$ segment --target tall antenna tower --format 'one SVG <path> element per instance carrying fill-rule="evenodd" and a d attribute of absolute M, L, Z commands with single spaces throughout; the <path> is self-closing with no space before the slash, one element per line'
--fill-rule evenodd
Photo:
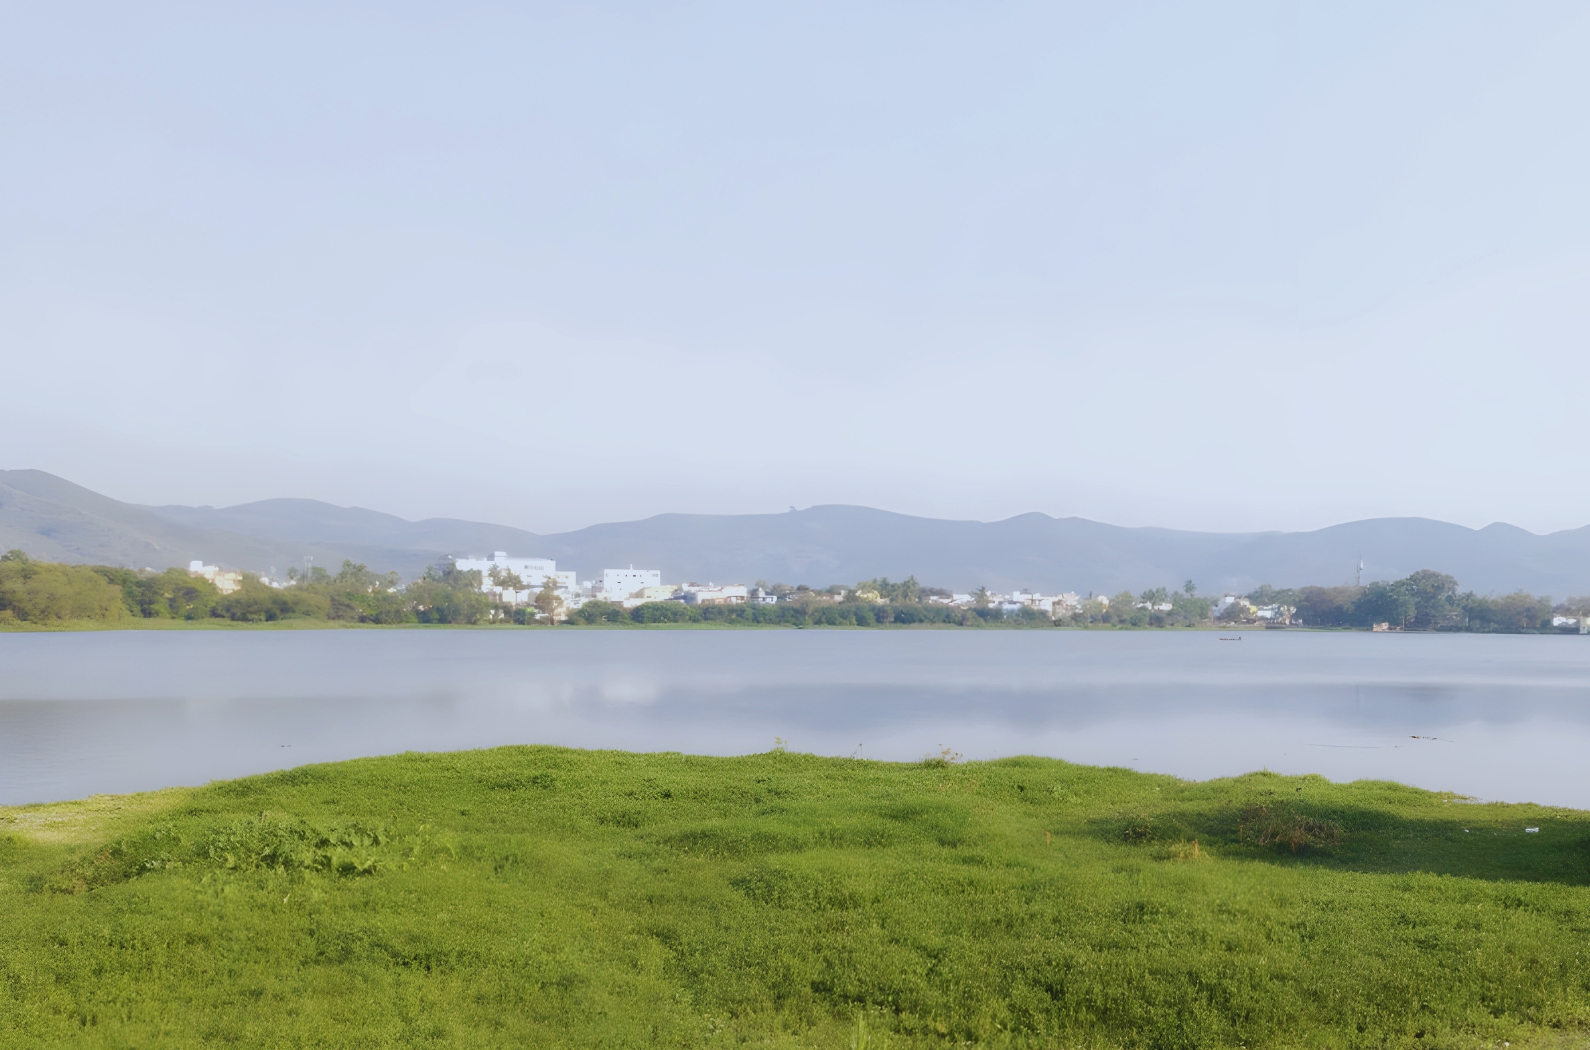
<path fill-rule="evenodd" d="M 1361 579 L 1364 566 L 1361 554 L 1360 554 L 1356 568 L 1355 577 L 1355 585 L 1361 587 L 1362 583 Z"/>

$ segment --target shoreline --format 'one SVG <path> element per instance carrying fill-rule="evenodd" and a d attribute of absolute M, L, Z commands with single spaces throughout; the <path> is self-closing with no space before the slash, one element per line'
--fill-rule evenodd
<path fill-rule="evenodd" d="M 383 624 L 301 618 L 256 622 L 211 618 L 191 620 L 129 618 L 115 621 L 0 621 L 0 635 L 13 634 L 167 631 L 430 630 L 459 631 L 771 631 L 786 630 L 868 632 L 888 631 L 1005 632 L 1105 632 L 1259 634 L 1263 633 L 1502 636 L 1589 637 L 1573 632 L 1541 630 L 1497 631 L 1450 631 L 1414 629 L 1380 632 L 1364 628 L 1291 626 L 1285 627 L 1212 625 L 1140 626 L 1117 624 L 1011 624 L 996 622 L 974 625 L 944 624 L 939 623 L 851 625 L 812 625 L 766 624 L 720 621 L 674 623 L 520 624 L 494 623 L 470 624 L 430 623 Z"/>
<path fill-rule="evenodd" d="M 174 784 L 137 791 L 94 793 L 81 797 L 0 805 L 0 827 L 16 813 L 56 807 L 110 807 L 118 810 L 146 798 L 172 796 L 271 778 L 291 777 L 299 770 L 329 770 L 365 763 L 489 755 L 500 752 L 533 751 L 640 761 L 657 760 L 682 760 L 705 763 L 731 763 L 783 754 L 818 763 L 856 764 L 879 768 L 912 769 L 919 767 L 968 771 L 1005 764 L 1055 764 L 1072 769 L 1172 781 L 1181 787 L 1200 787 L 1264 776 L 1337 788 L 1388 788 L 1453 804 L 1482 807 L 1522 808 L 1569 817 L 1581 816 L 1590 821 L 1590 810 L 1530 801 L 1498 801 L 1386 779 L 1331 780 L 1320 773 L 1280 773 L 1264 768 L 1201 780 L 1125 766 L 1095 765 L 1035 754 L 1016 754 L 987 759 L 946 758 L 929 755 L 920 760 L 901 760 L 819 754 L 775 748 L 769 751 L 732 754 L 680 751 L 637 751 L 618 748 L 585 748 L 551 744 L 506 744 L 483 747 L 435 751 L 411 750 L 317 762 L 191 784 Z"/>

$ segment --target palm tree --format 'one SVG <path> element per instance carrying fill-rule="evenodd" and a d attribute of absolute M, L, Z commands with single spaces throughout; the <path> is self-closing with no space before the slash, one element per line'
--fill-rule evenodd
<path fill-rule="evenodd" d="M 527 585 L 515 572 L 494 565 L 489 572 L 489 577 L 493 585 L 513 595 L 512 599 L 506 603 L 511 608 L 517 604 L 517 592 L 527 589 Z"/>
<path fill-rule="evenodd" d="M 549 574 L 546 578 L 541 589 L 533 600 L 534 604 L 539 611 L 547 616 L 549 622 L 555 622 L 555 614 L 562 601 L 557 590 L 557 581 L 555 577 Z"/>

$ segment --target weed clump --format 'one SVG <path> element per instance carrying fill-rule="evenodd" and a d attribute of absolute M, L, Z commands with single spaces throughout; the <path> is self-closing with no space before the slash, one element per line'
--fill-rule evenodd
<path fill-rule="evenodd" d="M 1326 849 L 1340 845 L 1345 837 L 1341 825 L 1335 821 L 1322 819 L 1304 813 L 1290 812 L 1285 809 L 1260 805 L 1251 807 L 1244 812 L 1238 824 L 1239 843 L 1262 847 L 1285 846 L 1294 854 L 1310 848 Z"/>
<path fill-rule="evenodd" d="M 163 822 L 94 849 L 87 855 L 76 859 L 43 883 L 47 888 L 58 893 L 80 894 L 95 889 L 128 881 L 151 872 L 182 867 L 186 857 L 186 842 L 173 824 Z"/>
<path fill-rule="evenodd" d="M 356 821 L 322 827 L 305 820 L 262 814 L 257 818 L 234 821 L 218 829 L 208 840 L 203 854 L 215 865 L 230 870 L 254 871 L 265 870 L 281 873 L 319 872 L 345 876 L 374 874 L 379 864 L 378 849 L 392 844 L 394 837 L 387 825 Z"/>

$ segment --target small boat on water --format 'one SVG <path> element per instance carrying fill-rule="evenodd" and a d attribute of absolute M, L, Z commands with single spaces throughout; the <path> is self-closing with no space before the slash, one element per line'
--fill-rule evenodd
<path fill-rule="evenodd" d="M 1218 638 L 1221 641 L 1238 641 L 1238 642 L 1242 640 L 1241 636 L 1231 637 L 1222 636 Z"/>

